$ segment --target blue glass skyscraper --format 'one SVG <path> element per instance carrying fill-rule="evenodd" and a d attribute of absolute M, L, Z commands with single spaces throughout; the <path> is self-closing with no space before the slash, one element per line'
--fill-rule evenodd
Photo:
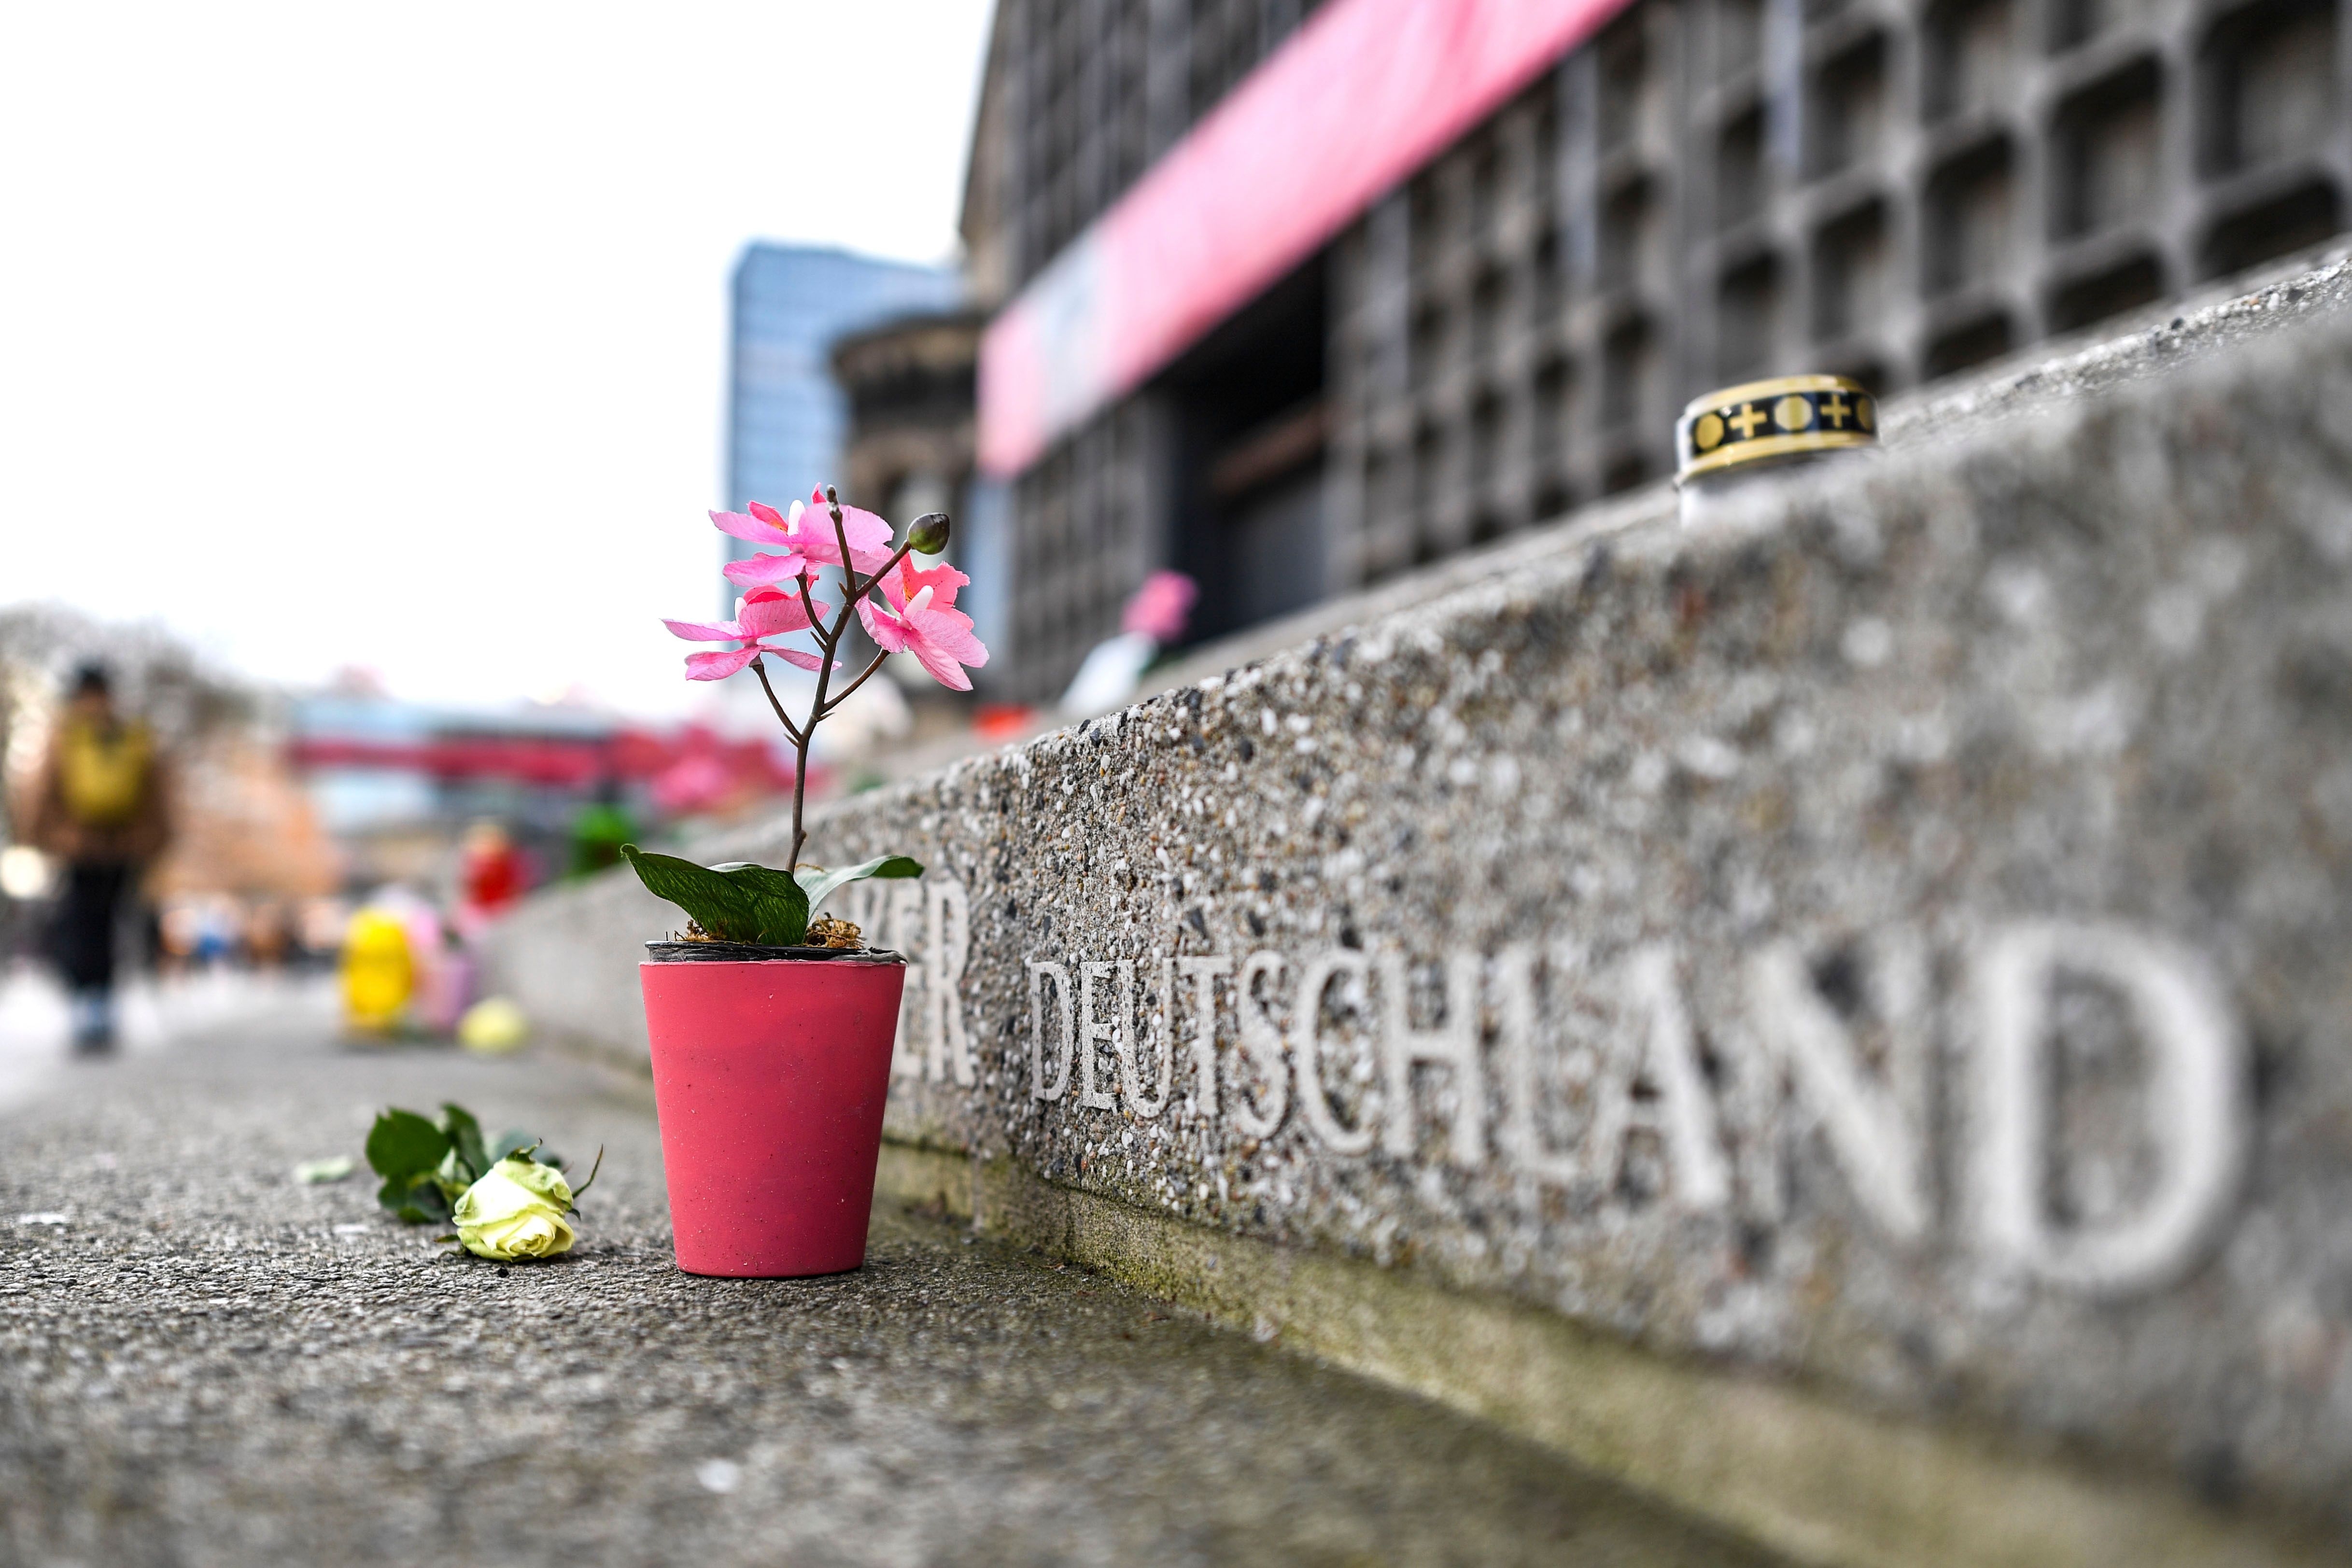
<path fill-rule="evenodd" d="M 847 414 L 845 399 L 832 378 L 827 354 L 835 339 L 904 313 L 950 308 L 961 298 L 961 278 L 951 270 L 863 257 L 833 248 L 756 243 L 747 247 L 733 274 L 732 350 L 727 502 L 731 510 L 754 498 L 786 508 L 815 484 L 835 478 Z M 750 554 L 752 547 L 724 538 L 731 557 Z"/>

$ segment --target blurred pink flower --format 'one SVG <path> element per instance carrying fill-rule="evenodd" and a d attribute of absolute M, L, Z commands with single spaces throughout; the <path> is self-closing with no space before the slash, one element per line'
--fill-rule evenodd
<path fill-rule="evenodd" d="M 723 804 L 736 790 L 737 779 L 719 758 L 708 754 L 685 757 L 657 775 L 650 782 L 654 802 L 664 813 L 677 814 L 714 810 Z"/>
<path fill-rule="evenodd" d="M 684 640 L 705 642 L 740 642 L 746 645 L 731 651 L 698 653 L 687 656 L 688 680 L 719 680 L 740 671 L 761 653 L 772 654 L 804 670 L 818 671 L 822 663 L 818 656 L 797 649 L 767 646 L 761 640 L 810 628 L 811 612 L 822 618 L 828 608 L 821 602 L 805 606 L 797 594 L 787 594 L 772 587 L 761 587 L 744 596 L 734 621 L 705 623 L 666 619 L 664 622 L 673 634 Z"/>
<path fill-rule="evenodd" d="M 711 520 L 720 531 L 751 543 L 780 547 L 786 552 L 780 555 L 756 554 L 748 559 L 730 562 L 721 570 L 728 580 L 745 586 L 789 581 L 812 567 L 841 564 L 839 547 L 820 487 L 813 490 L 808 503 L 795 501 L 786 515 L 761 502 L 748 503 L 746 514 L 711 512 Z M 893 529 L 877 514 L 844 505 L 842 532 L 847 538 L 852 559 L 861 571 L 877 570 L 891 554 Z"/>
<path fill-rule="evenodd" d="M 1122 617 L 1122 631 L 1145 635 L 1162 644 L 1173 643 L 1182 635 L 1199 591 L 1193 578 L 1180 572 L 1163 570 L 1152 572 L 1126 604 Z"/>
<path fill-rule="evenodd" d="M 980 667 L 987 662 L 989 653 L 972 633 L 971 618 L 951 607 L 958 589 L 971 581 L 967 575 L 948 565 L 921 570 L 904 560 L 880 584 L 888 606 L 877 605 L 870 595 L 860 597 L 857 607 L 861 622 L 877 644 L 887 653 L 910 652 L 931 675 L 950 689 L 967 691 L 972 688 L 962 666 Z"/>

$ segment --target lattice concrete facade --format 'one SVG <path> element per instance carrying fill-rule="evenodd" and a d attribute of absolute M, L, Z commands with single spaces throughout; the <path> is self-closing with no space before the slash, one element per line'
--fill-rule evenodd
<path fill-rule="evenodd" d="M 1171 560 L 1205 577 L 1218 603 L 1275 570 L 1307 599 L 1379 579 L 1666 472 L 1672 419 L 1685 399 L 1725 381 L 1804 369 L 1841 371 L 1895 391 L 2180 293 L 2341 232 L 2352 190 L 2352 35 L 2329 0 L 1637 0 L 1607 28 L 1363 216 L 1305 269 L 1268 319 L 1314 326 L 1321 362 L 1252 372 L 1253 336 L 1278 330 L 1242 319 L 1202 347 L 1223 367 L 1205 380 L 1181 364 L 1059 445 L 1015 486 L 1022 580 L 1000 689 L 1035 698 L 1057 689 L 1146 569 Z M 992 61 L 990 183 L 967 214 L 1016 288 L 1049 262 L 1312 8 L 1291 0 L 1004 0 Z M 1319 512 L 1255 521 L 1262 495 L 1318 471 Z M 1280 406 L 1250 407 L 1259 382 L 1281 390 Z"/>

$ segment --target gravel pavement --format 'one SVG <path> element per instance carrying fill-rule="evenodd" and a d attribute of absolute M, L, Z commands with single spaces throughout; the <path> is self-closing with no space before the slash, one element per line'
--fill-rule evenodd
<path fill-rule="evenodd" d="M 856 1274 L 814 1281 L 714 1281 L 680 1275 L 671 1264 L 649 1091 L 639 1082 L 547 1056 L 483 1062 L 444 1049 L 347 1047 L 324 1037 L 313 1016 L 290 1011 L 110 1064 L 77 1065 L 0 1119 L 0 1564 L 510 1563 L 1752 1563 L 1759 1554 L 1467 1419 L 1312 1364 L 1114 1284 L 895 1207 L 877 1211 L 870 1263 Z M 608 1150 L 574 1255 L 511 1269 L 448 1255 L 377 1212 L 364 1172 L 334 1186 L 294 1184 L 295 1161 L 358 1150 L 373 1109 L 389 1103 L 429 1110 L 446 1097 L 471 1105 L 493 1129 L 523 1124 L 576 1158 Z"/>

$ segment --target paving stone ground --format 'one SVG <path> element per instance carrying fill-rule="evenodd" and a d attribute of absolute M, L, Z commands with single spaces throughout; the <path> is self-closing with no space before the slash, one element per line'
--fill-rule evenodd
<path fill-rule="evenodd" d="M 649 1092 L 635 1082 L 544 1056 L 483 1062 L 449 1051 L 349 1047 L 292 1012 L 51 1079 L 42 1096 L 0 1114 L 0 1564 L 510 1563 L 1763 1563 L 1760 1554 L 1478 1424 L 1323 1368 L 1107 1281 L 895 1207 L 876 1213 L 870 1262 L 857 1274 L 804 1282 L 699 1281 L 672 1265 Z M 608 1150 L 577 1252 L 560 1262 L 508 1268 L 450 1257 L 376 1211 L 365 1173 L 331 1187 L 295 1185 L 295 1161 L 357 1150 L 375 1107 L 467 1103 L 494 1128 L 525 1124 L 572 1156 Z"/>

